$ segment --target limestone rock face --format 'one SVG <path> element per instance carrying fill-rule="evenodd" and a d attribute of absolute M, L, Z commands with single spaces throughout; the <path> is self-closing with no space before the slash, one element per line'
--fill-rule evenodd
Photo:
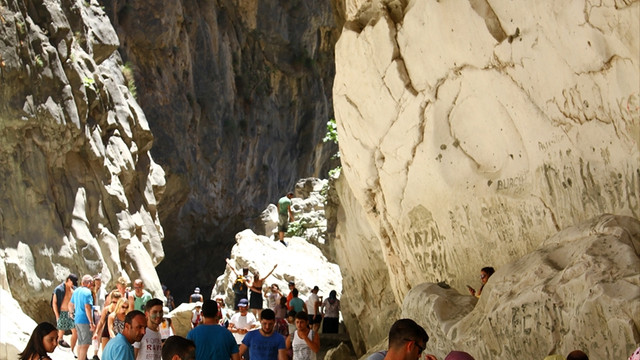
<path fill-rule="evenodd" d="M 102 273 L 104 284 L 111 288 L 114 284 L 111 280 L 122 275 L 130 278 L 141 277 L 151 291 L 161 295 L 160 283 L 154 268 L 164 257 L 162 246 L 163 233 L 156 206 L 165 186 L 163 169 L 154 162 L 149 153 L 153 140 L 146 118 L 128 88 L 121 70 L 122 62 L 116 50 L 119 43 L 116 33 L 97 1 L 59 2 L 34 2 L 12 1 L 0 5 L 0 104 L 0 246 L 3 250 L 0 262 L 6 270 L 6 288 L 21 305 L 25 313 L 37 321 L 53 319 L 49 303 L 52 291 L 71 272 L 80 275 Z"/>
<path fill-rule="evenodd" d="M 401 303 L 407 291 L 418 283 L 446 281 L 460 291 L 475 279 L 481 266 L 500 267 L 536 249 L 547 237 L 568 226 L 605 212 L 636 217 L 640 216 L 640 90 L 639 33 L 640 2 L 554 1 L 346 1 L 341 3 L 345 22 L 336 50 L 336 74 L 333 91 L 344 182 L 342 191 L 346 200 L 341 219 L 361 218 L 365 224 L 338 225 L 336 244 L 346 250 L 367 249 L 365 257 L 338 260 L 345 279 L 352 280 L 362 288 L 379 287 L 375 294 L 392 294 L 391 298 L 374 297 L 369 315 L 357 319 L 367 327 L 387 329 L 392 319 L 372 316 Z M 380 332 L 372 332 L 372 336 L 359 335 L 366 347 L 379 341 Z M 367 267 L 388 274 L 383 278 L 364 274 Z M 363 289 L 352 292 L 370 293 Z"/>
<path fill-rule="evenodd" d="M 175 295 L 187 295 L 192 289 L 182 278 L 194 278 L 203 283 L 212 283 L 223 269 L 225 257 L 233 245 L 235 233 L 247 227 L 262 233 L 256 226 L 261 211 L 293 188 L 298 179 L 326 172 L 329 157 L 336 149 L 322 143 L 327 121 L 333 117 L 331 94 L 334 74 L 333 51 L 338 36 L 330 1 L 190 1 L 160 0 L 144 1 L 104 0 L 103 4 L 121 40 L 120 53 L 133 70 L 138 97 L 156 141 L 151 154 L 165 169 L 168 186 L 159 213 L 166 233 L 165 250 L 167 256 L 157 269 Z M 203 258 L 196 249 L 212 247 L 222 249 Z"/>
<path fill-rule="evenodd" d="M 403 305 L 403 317 L 412 317 L 424 326 L 431 338 L 427 346 L 428 350 L 443 358 L 451 349 L 465 350 L 478 359 L 541 359 L 548 355 L 556 353 L 565 355 L 576 349 L 582 349 L 593 359 L 625 359 L 637 347 L 640 309 L 640 222 L 634 218 L 605 215 L 563 231 L 545 241 L 540 248 L 518 260 L 503 266 L 491 277 L 475 307 L 475 298 L 469 295 L 461 295 L 454 289 L 445 290 L 434 284 L 425 283 L 413 288 L 407 295 Z"/>

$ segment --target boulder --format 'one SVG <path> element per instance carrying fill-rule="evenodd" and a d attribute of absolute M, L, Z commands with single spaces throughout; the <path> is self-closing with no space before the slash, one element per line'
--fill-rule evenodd
<path fill-rule="evenodd" d="M 538 249 L 513 262 L 503 265 L 490 277 L 477 304 L 475 297 L 431 283 L 423 283 L 411 289 L 404 300 L 402 316 L 414 319 L 425 328 L 430 336 L 426 350 L 442 359 L 450 350 L 461 350 L 470 353 L 477 359 L 541 359 L 554 353 L 565 354 L 577 349 L 584 350 L 592 359 L 623 359 L 633 352 L 640 340 L 640 221 L 629 217 L 604 215 L 562 231 L 545 241 Z"/>
<path fill-rule="evenodd" d="M 12 297 L 10 292 L 3 288 L 0 288 L 0 318 L 2 331 L 0 331 L 0 358 L 7 359 L 17 359 L 20 352 L 22 352 L 30 337 L 33 330 L 37 325 L 35 321 L 23 313 L 20 304 Z"/>
<path fill-rule="evenodd" d="M 277 265 L 271 276 L 265 280 L 263 290 L 272 284 L 277 284 L 285 296 L 289 293 L 288 286 L 288 281 L 294 281 L 302 299 L 305 300 L 312 288 L 317 285 L 320 289 L 318 295 L 327 298 L 331 290 L 336 290 L 337 294 L 342 294 L 342 277 L 337 265 L 329 262 L 319 249 L 302 238 L 298 237 L 286 238 L 287 246 L 264 236 L 257 235 L 248 229 L 236 234 L 236 243 L 232 248 L 230 257 L 231 263 L 238 273 L 242 274 L 242 268 L 249 268 L 251 275 L 257 270 L 263 278 Z M 228 308 L 233 309 L 234 294 L 231 287 L 236 278 L 228 266 L 224 273 L 218 277 L 211 296 L 221 295 L 225 296 L 225 303 Z M 264 305 L 265 309 L 267 304 L 265 299 Z"/>

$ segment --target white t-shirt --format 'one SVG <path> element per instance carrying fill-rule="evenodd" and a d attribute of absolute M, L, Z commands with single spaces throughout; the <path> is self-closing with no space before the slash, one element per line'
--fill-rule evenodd
<path fill-rule="evenodd" d="M 306 302 L 306 306 L 308 311 L 308 315 L 316 315 L 315 306 L 315 302 L 319 302 L 319 298 L 316 293 L 311 293 L 308 298 Z"/>
<path fill-rule="evenodd" d="M 140 342 L 135 342 L 133 346 L 139 351 L 135 360 L 161 360 L 161 353 L 162 345 L 161 336 L 158 331 L 154 331 L 147 327 L 145 334 Z"/>
<path fill-rule="evenodd" d="M 240 329 L 250 329 L 252 325 L 254 325 L 257 321 L 254 315 L 250 311 L 243 317 L 240 312 L 236 312 L 231 318 L 229 322 L 234 324 L 235 328 Z M 237 344 L 241 344 L 243 339 L 246 334 L 240 334 L 234 332 L 233 335 L 236 340 Z"/>

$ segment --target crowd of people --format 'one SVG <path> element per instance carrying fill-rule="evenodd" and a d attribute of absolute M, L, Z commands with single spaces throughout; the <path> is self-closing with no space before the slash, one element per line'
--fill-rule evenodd
<path fill-rule="evenodd" d="M 304 302 L 293 280 L 289 284 L 289 291 L 286 296 L 275 283 L 263 290 L 265 281 L 277 266 L 262 278 L 256 271 L 252 277 L 246 267 L 240 275 L 226 259 L 237 279 L 234 284 L 234 311 L 227 309 L 222 295 L 205 300 L 197 286 L 188 301 L 195 304 L 191 320 L 192 328 L 185 338 L 175 335 L 169 312 L 176 306 L 169 290 L 163 286 L 165 301 L 155 298 L 145 289 L 142 279 L 135 279 L 132 290 L 123 276 L 116 281 L 116 289 L 108 292 L 103 288 L 100 276 L 85 275 L 80 279 L 73 273 L 53 290 L 51 304 L 57 325 L 46 322 L 37 325 L 23 352 L 19 354 L 19 360 L 46 360 L 57 346 L 68 348 L 81 360 L 89 359 L 88 350 L 93 343 L 93 360 L 99 360 L 98 353 L 102 345 L 102 360 L 192 360 L 196 359 L 237 360 L 315 360 L 320 347 L 320 326 L 323 334 L 338 333 L 340 305 L 335 289 L 331 291 L 326 299 L 318 295 L 319 287 L 315 285 Z M 367 360 L 417 360 L 423 357 L 427 360 L 438 360 L 433 354 L 424 354 L 429 338 L 426 331 L 412 319 L 401 319 L 394 323 L 389 331 L 388 350 L 373 353 Z M 589 360 L 588 355 L 580 350 L 574 350 L 565 357 L 556 354 L 548 356 L 543 360 Z M 480 274 L 481 286 L 478 291 L 468 286 L 471 295 L 480 297 L 483 288 L 495 270 L 491 267 L 484 267 Z M 474 360 L 473 355 L 463 351 L 451 351 L 444 360 Z M 640 360 L 640 348 L 630 356 L 628 360 Z M 70 344 L 63 339 L 64 332 L 71 332 Z M 263 308 L 264 297 L 267 301 L 267 308 Z"/>

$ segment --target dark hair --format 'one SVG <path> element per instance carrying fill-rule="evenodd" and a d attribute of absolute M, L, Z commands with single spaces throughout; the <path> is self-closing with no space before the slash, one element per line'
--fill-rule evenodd
<path fill-rule="evenodd" d="M 481 270 L 481 271 L 486 273 L 487 275 L 487 277 L 489 277 L 495 273 L 495 269 L 492 267 L 483 267 Z"/>
<path fill-rule="evenodd" d="M 295 319 L 298 319 L 308 321 L 308 314 L 306 312 L 302 311 L 298 312 L 297 312 L 295 316 Z"/>
<path fill-rule="evenodd" d="M 262 310 L 260 317 L 261 320 L 275 320 L 275 313 L 273 310 L 269 309 L 266 309 Z"/>
<path fill-rule="evenodd" d="M 65 281 L 66 283 L 66 280 L 71 280 L 73 285 L 77 287 L 78 283 L 78 278 L 76 274 L 70 273 Z"/>
<path fill-rule="evenodd" d="M 587 354 L 580 350 L 575 350 L 573 351 L 567 355 L 567 360 L 589 360 Z"/>
<path fill-rule="evenodd" d="M 195 343 L 191 340 L 189 340 L 180 336 L 174 335 L 167 338 L 163 345 L 161 353 L 162 359 L 166 359 L 170 360 L 174 355 L 178 355 L 180 358 L 185 359 L 192 348 L 195 348 Z"/>
<path fill-rule="evenodd" d="M 145 314 L 142 312 L 138 310 L 132 310 L 125 315 L 125 319 L 124 320 L 125 324 L 133 325 L 132 324 L 132 320 L 137 316 L 142 316 L 146 318 Z"/>
<path fill-rule="evenodd" d="M 337 294 L 336 290 L 331 290 L 329 296 L 330 299 L 337 299 Z"/>
<path fill-rule="evenodd" d="M 208 318 L 216 318 L 218 315 L 219 310 L 218 305 L 218 303 L 214 300 L 208 299 L 203 302 L 203 304 L 201 309 L 202 313 L 202 316 Z"/>
<path fill-rule="evenodd" d="M 145 312 L 149 312 L 153 306 L 158 306 L 158 305 L 162 307 L 163 305 L 163 301 L 159 299 L 155 298 L 151 298 L 153 299 L 148 300 L 146 304 L 145 305 L 145 309 L 144 307 Z"/>
<path fill-rule="evenodd" d="M 289 317 L 290 316 L 295 318 L 296 314 L 297 313 L 293 310 L 287 312 L 287 317 Z"/>
<path fill-rule="evenodd" d="M 29 360 L 35 355 L 43 356 L 47 354 L 43 344 L 43 338 L 50 333 L 54 331 L 57 333 L 57 328 L 52 324 L 48 322 L 42 322 L 35 327 L 29 340 L 24 350 L 18 356 L 18 360 Z"/>
<path fill-rule="evenodd" d="M 425 330 L 412 319 L 400 319 L 395 322 L 390 329 L 389 334 L 389 348 L 401 346 L 406 341 L 416 341 L 421 340 L 427 343 L 429 338 Z"/>
<path fill-rule="evenodd" d="M 294 288 L 292 291 L 292 293 L 293 297 L 297 297 L 299 293 L 298 289 Z"/>

